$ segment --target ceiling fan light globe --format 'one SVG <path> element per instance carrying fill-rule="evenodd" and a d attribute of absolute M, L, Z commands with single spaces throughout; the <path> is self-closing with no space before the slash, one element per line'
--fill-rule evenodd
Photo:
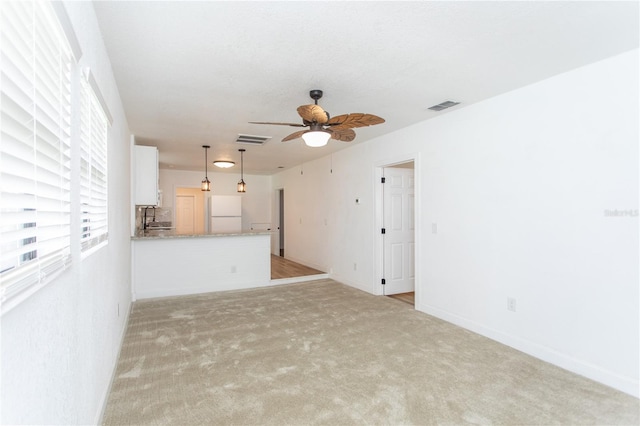
<path fill-rule="evenodd" d="M 302 137 L 306 145 L 312 147 L 320 147 L 325 146 L 330 138 L 330 133 L 323 131 L 310 131 L 303 134 Z"/>

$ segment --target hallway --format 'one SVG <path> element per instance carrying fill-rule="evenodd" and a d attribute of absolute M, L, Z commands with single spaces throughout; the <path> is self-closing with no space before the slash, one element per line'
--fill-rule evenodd
<path fill-rule="evenodd" d="M 297 277 L 321 274 L 324 274 L 324 272 L 300 264 L 284 258 L 285 257 L 278 256 L 271 254 L 271 279 L 280 279 Z"/>

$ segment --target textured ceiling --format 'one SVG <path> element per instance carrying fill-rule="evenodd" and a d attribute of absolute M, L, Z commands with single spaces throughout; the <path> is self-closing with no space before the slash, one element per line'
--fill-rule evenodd
<path fill-rule="evenodd" d="M 94 5 L 131 131 L 136 135 L 138 143 L 159 146 L 161 167 L 188 170 L 204 170 L 203 144 L 212 145 L 208 160 L 229 159 L 239 162 L 238 148 L 245 148 L 245 174 L 270 174 L 343 148 L 474 103 L 563 72 L 638 47 L 639 2 L 539 2 L 535 1 L 495 2 L 422 1 L 418 2 L 280 2 L 204 1 L 200 2 L 102 1 Z M 282 143 L 281 139 L 298 128 L 249 124 L 253 121 L 300 122 L 295 108 L 313 102 L 308 95 L 310 89 L 325 90 L 319 104 L 333 116 L 354 112 L 374 113 L 386 119 L 386 124 L 356 129 L 357 138 L 350 143 L 331 140 L 325 148 L 309 148 L 299 139 Z M 238 145 L 234 142 L 239 133 L 273 137 L 263 146 Z M 461 104 L 440 113 L 426 109 L 448 99 Z"/>

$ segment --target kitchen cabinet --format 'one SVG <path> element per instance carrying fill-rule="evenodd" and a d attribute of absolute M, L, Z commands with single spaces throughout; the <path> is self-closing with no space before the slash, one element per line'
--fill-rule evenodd
<path fill-rule="evenodd" d="M 136 145 L 134 147 L 135 184 L 134 187 L 134 199 L 135 205 L 154 206 L 159 206 L 159 174 L 158 151 L 157 147 Z"/>

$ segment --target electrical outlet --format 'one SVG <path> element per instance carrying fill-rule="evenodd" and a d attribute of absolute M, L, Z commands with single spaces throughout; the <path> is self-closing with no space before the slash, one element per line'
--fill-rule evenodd
<path fill-rule="evenodd" d="M 509 311 L 516 312 L 516 299 L 511 297 L 508 297 L 507 300 L 507 308 Z"/>
<path fill-rule="evenodd" d="M 353 270 L 356 271 L 357 269 L 357 263 L 354 263 L 353 266 Z"/>
<path fill-rule="evenodd" d="M 235 273 L 237 272 L 237 268 L 234 264 L 234 266 L 231 266 L 231 273 Z"/>

